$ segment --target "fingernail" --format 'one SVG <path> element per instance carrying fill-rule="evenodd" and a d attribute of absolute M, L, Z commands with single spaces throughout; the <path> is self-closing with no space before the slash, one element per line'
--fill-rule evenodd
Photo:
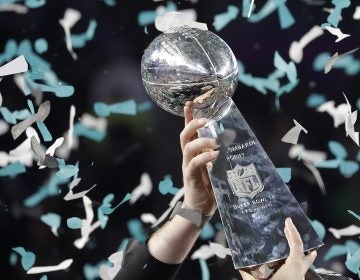
<path fill-rule="evenodd" d="M 288 226 L 286 227 L 290 226 L 290 225 L 292 222 L 291 218 L 289 217 L 288 216 L 285 220 L 285 226 Z"/>
<path fill-rule="evenodd" d="M 206 124 L 207 120 L 206 118 L 200 118 L 198 122 L 200 122 L 198 123 L 202 125 Z"/>
<path fill-rule="evenodd" d="M 217 157 L 219 155 L 219 151 L 212 151 L 211 154 L 212 157 Z"/>

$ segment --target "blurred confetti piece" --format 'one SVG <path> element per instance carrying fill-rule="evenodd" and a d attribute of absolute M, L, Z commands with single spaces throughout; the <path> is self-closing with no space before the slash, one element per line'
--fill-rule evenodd
<path fill-rule="evenodd" d="M 97 118 L 87 113 L 84 113 L 80 119 L 80 122 L 86 127 L 90 129 L 94 129 L 99 131 L 106 130 L 107 128 L 107 122 L 106 118 Z"/>
<path fill-rule="evenodd" d="M 59 171 L 57 171 L 56 175 L 63 178 L 69 178 L 74 176 L 78 173 L 79 169 L 76 165 L 62 165 L 64 166 L 59 165 Z"/>
<path fill-rule="evenodd" d="M 148 237 L 143 227 L 143 225 L 139 219 L 131 219 L 127 221 L 127 227 L 129 232 L 132 237 L 142 243 L 146 241 Z"/>
<path fill-rule="evenodd" d="M 25 5 L 30 8 L 38 8 L 44 5 L 45 5 L 46 1 L 47 0 L 25 0 Z"/>
<path fill-rule="evenodd" d="M 291 128 L 282 138 L 281 140 L 282 142 L 294 144 L 294 145 L 298 143 L 298 141 L 301 131 L 305 132 L 307 135 L 308 131 L 305 128 L 298 123 L 294 118 L 293 121 L 295 125 L 295 127 Z"/>
<path fill-rule="evenodd" d="M 327 229 L 334 235 L 335 238 L 339 239 L 343 236 L 352 236 L 360 234 L 360 227 L 359 227 L 355 225 L 351 225 L 349 226 L 341 229 L 331 228 Z"/>
<path fill-rule="evenodd" d="M 200 239 L 203 240 L 208 240 L 214 238 L 215 234 L 216 233 L 214 227 L 210 224 L 212 223 L 207 223 L 202 230 L 200 234 Z"/>
<path fill-rule="evenodd" d="M 16 110 L 12 112 L 5 107 L 1 107 L 0 110 L 1 113 L 5 121 L 9 123 L 10 124 L 16 124 L 17 122 L 17 120 L 23 120 L 31 116 L 31 115 L 28 109 L 24 109 L 19 111 Z"/>
<path fill-rule="evenodd" d="M 61 219 L 60 215 L 55 213 L 49 213 L 41 215 L 40 220 L 46 224 L 50 227 L 53 234 L 58 237 L 58 228 L 60 227 Z"/>
<path fill-rule="evenodd" d="M 37 53 L 41 54 L 45 53 L 48 49 L 48 43 L 45 38 L 41 38 L 37 39 L 34 43 L 34 47 Z"/>
<path fill-rule="evenodd" d="M 337 127 L 345 122 L 347 113 L 348 107 L 346 103 L 343 103 L 335 107 L 335 102 L 333 101 L 328 101 L 320 105 L 316 110 L 319 112 L 325 112 L 327 113 L 333 118 L 334 122 L 334 127 L 337 128 Z"/>
<path fill-rule="evenodd" d="M 210 242 L 209 245 L 203 245 L 196 251 L 192 254 L 191 258 L 192 260 L 201 258 L 203 259 L 207 259 L 215 255 L 220 258 L 224 259 L 227 255 L 231 255 L 230 249 L 223 246 L 221 244 Z"/>
<path fill-rule="evenodd" d="M 107 266 L 109 265 L 104 264 L 100 266 L 99 271 L 99 275 L 101 279 L 106 280 L 110 280 L 115 279 L 116 274 L 119 272 L 122 266 L 123 258 L 123 251 L 119 252 L 116 252 L 109 256 L 108 260 L 112 263 L 112 267 Z"/>
<path fill-rule="evenodd" d="M 67 219 L 67 226 L 72 229 L 79 229 L 81 228 L 83 224 L 81 219 L 77 217 L 72 217 Z"/>
<path fill-rule="evenodd" d="M 282 179 L 285 183 L 289 183 L 289 182 L 291 179 L 291 168 L 287 168 L 287 167 L 285 168 L 276 168 L 277 172 L 278 172 Z"/>
<path fill-rule="evenodd" d="M 322 195 L 326 195 L 326 190 L 324 182 L 319 171 L 314 165 L 313 163 L 308 162 L 304 161 L 304 165 L 310 170 L 314 177 L 319 187 L 322 194 Z"/>
<path fill-rule="evenodd" d="M 190 26 L 188 27 L 196 28 L 204 30 L 208 30 L 207 25 L 203 23 L 196 22 L 196 19 L 197 15 L 195 10 L 193 9 L 188 9 L 176 12 L 174 11 L 168 12 L 162 15 L 157 16 L 155 20 L 155 26 L 158 31 L 165 32 L 169 30 L 171 28 L 179 27 L 185 25 Z"/>
<path fill-rule="evenodd" d="M 356 20 L 360 20 L 360 6 L 356 6 L 355 11 L 353 15 L 353 19 Z"/>
<path fill-rule="evenodd" d="M 309 96 L 306 100 L 306 105 L 310 108 L 315 108 L 319 106 L 325 102 L 326 102 L 326 99 L 324 95 L 316 93 L 313 93 L 309 95 Z"/>
<path fill-rule="evenodd" d="M 340 143 L 336 141 L 329 141 L 328 143 L 328 147 L 329 149 L 332 153 L 337 159 L 345 159 L 348 155 L 348 154 L 344 146 Z"/>
<path fill-rule="evenodd" d="M 326 229 L 322 223 L 317 220 L 310 220 L 312 226 L 317 234 L 321 240 L 324 240 L 324 238 L 326 234 Z"/>
<path fill-rule="evenodd" d="M 28 71 L 28 65 L 23 54 L 15 59 L 0 67 L 0 76 L 4 76 L 16 74 L 21 73 Z"/>
<path fill-rule="evenodd" d="M 335 6 L 330 14 L 327 19 L 327 22 L 333 26 L 336 27 L 338 27 L 339 22 L 341 18 L 342 10 L 350 6 L 351 2 L 350 0 L 332 0 L 332 4 Z"/>
<path fill-rule="evenodd" d="M 59 264 L 54 266 L 47 266 L 37 267 L 33 267 L 27 271 L 27 274 L 36 274 L 50 272 L 61 270 L 65 270 L 70 267 L 73 261 L 73 259 L 67 259 L 65 260 Z"/>
<path fill-rule="evenodd" d="M 34 137 L 35 137 L 36 140 L 40 142 L 40 139 L 35 129 L 31 127 L 29 127 L 26 129 L 26 133 L 27 139 L 25 140 L 18 146 L 12 150 L 8 151 L 10 155 L 19 156 L 24 154 L 30 151 L 31 149 L 31 138 Z"/>
<path fill-rule="evenodd" d="M 2 120 L 0 120 L 0 136 L 5 134 L 7 133 L 9 129 L 9 125 L 7 124 L 8 123 Z"/>
<path fill-rule="evenodd" d="M 210 280 L 210 272 L 208 266 L 206 262 L 207 261 L 202 258 L 199 258 L 199 261 L 201 270 L 202 280 Z"/>
<path fill-rule="evenodd" d="M 284 73 L 286 73 L 287 77 L 291 83 L 296 83 L 297 81 L 297 73 L 295 64 L 291 61 L 292 62 L 286 63 L 285 61 L 276 50 L 274 57 L 274 66 L 279 70 Z"/>
<path fill-rule="evenodd" d="M 109 105 L 101 102 L 95 102 L 94 105 L 94 109 L 96 114 L 101 117 L 106 117 L 110 115 L 110 113 L 122 114 L 127 115 L 136 115 L 136 105 L 135 101 L 131 99 L 126 101 L 113 104 Z"/>
<path fill-rule="evenodd" d="M 74 126 L 74 134 L 76 137 L 73 137 L 73 140 L 75 144 L 77 137 L 83 137 L 84 137 L 97 142 L 100 142 L 106 137 L 107 133 L 105 130 L 98 130 L 89 128 L 82 123 L 80 122 L 81 123 L 76 123 Z M 75 145 L 73 143 L 72 149 L 74 149 Z M 70 151 L 69 148 L 68 151 Z"/>
<path fill-rule="evenodd" d="M 133 194 L 127 193 L 121 202 L 116 205 L 115 207 L 111 208 L 110 209 L 111 203 L 109 207 L 109 205 L 104 205 L 106 206 L 101 207 L 102 212 L 107 215 L 112 214 L 114 211 L 115 210 L 120 206 L 131 199 L 132 195 Z"/>
<path fill-rule="evenodd" d="M 135 204 L 138 199 L 142 196 L 148 196 L 152 191 L 153 186 L 152 183 L 151 179 L 148 173 L 143 173 L 141 176 L 140 180 L 140 184 L 135 188 L 133 190 L 131 194 L 132 196 L 129 203 L 132 205 Z"/>
<path fill-rule="evenodd" d="M 166 175 L 162 181 L 160 181 L 159 186 L 159 190 L 162 195 L 170 194 L 175 195 L 179 190 L 179 188 L 174 187 L 174 186 L 171 175 Z"/>
<path fill-rule="evenodd" d="M 67 146 L 70 151 L 71 149 L 73 144 L 73 140 L 74 124 L 74 120 L 76 112 L 76 109 L 74 105 L 71 105 L 70 110 L 69 127 L 69 129 L 67 135 Z"/>
<path fill-rule="evenodd" d="M 97 22 L 95 19 L 91 19 L 88 26 L 87 30 L 83 33 L 79 34 L 72 34 L 71 36 L 72 48 L 81 48 L 85 46 L 87 42 L 93 39 L 95 34 L 95 31 L 97 26 Z"/>
<path fill-rule="evenodd" d="M 352 254 L 350 253 L 347 254 L 347 259 L 346 257 L 345 265 L 351 272 L 355 274 L 359 273 L 360 269 L 360 249 L 357 250 L 357 251 Z"/>
<path fill-rule="evenodd" d="M 337 51 L 333 56 L 329 58 L 325 65 L 324 69 L 324 73 L 326 74 L 330 72 L 332 68 L 338 59 L 344 57 L 353 53 L 357 51 L 360 48 L 356 48 L 340 55 L 339 55 Z"/>
<path fill-rule="evenodd" d="M 81 17 L 81 13 L 79 11 L 69 8 L 65 9 L 65 13 L 63 18 L 59 20 L 59 24 L 63 27 L 65 34 L 65 38 L 67 50 L 68 50 L 74 60 L 77 60 L 77 55 L 73 50 L 71 36 L 70 29 L 78 22 Z"/>
<path fill-rule="evenodd" d="M 303 145 L 297 144 L 299 145 L 292 145 L 290 149 L 288 154 L 290 158 L 296 158 L 301 159 L 306 162 L 314 163 L 319 162 L 326 160 L 327 156 L 325 152 L 313 150 L 306 150 L 306 149 Z"/>
<path fill-rule="evenodd" d="M 103 260 L 98 263 L 94 265 L 90 264 L 91 263 L 86 263 L 83 268 L 83 273 L 85 277 L 86 280 L 95 280 L 99 278 L 100 277 L 99 272 L 101 266 L 107 264 L 108 262 Z"/>
<path fill-rule="evenodd" d="M 290 59 L 294 61 L 295 63 L 299 63 L 302 61 L 303 55 L 303 49 L 312 41 L 323 34 L 324 33 L 323 29 L 318 26 L 314 26 L 305 34 L 302 37 L 299 41 L 293 41 L 290 46 L 289 51 L 289 55 Z"/>
<path fill-rule="evenodd" d="M 347 212 L 354 216 L 356 218 L 360 221 L 360 215 L 356 214 L 355 212 L 351 210 L 347 210 Z"/>
<path fill-rule="evenodd" d="M 38 121 L 42 122 L 46 119 L 50 112 L 50 101 L 45 101 L 44 103 L 40 104 L 40 105 L 36 114 L 30 117 L 15 125 L 11 128 L 11 132 L 14 139 L 15 140 L 30 126 L 36 121 Z"/>
<path fill-rule="evenodd" d="M 156 218 L 153 214 L 149 213 L 142 213 L 140 217 L 141 221 L 144 223 L 150 223 L 151 225 L 155 223 L 156 222 Z"/>
<path fill-rule="evenodd" d="M 331 34 L 336 36 L 337 38 L 335 42 L 339 42 L 344 39 L 351 36 L 349 35 L 351 34 L 346 34 L 342 33 L 342 32 L 339 28 L 335 28 L 327 25 L 324 25 L 324 28 L 330 32 L 328 33 L 332 33 Z"/>
<path fill-rule="evenodd" d="M 51 134 L 44 123 L 45 122 L 41 122 L 37 121 L 36 123 L 39 130 L 45 142 L 49 142 L 53 139 Z"/>
<path fill-rule="evenodd" d="M 140 26 L 145 26 L 154 23 L 155 20 L 157 16 L 165 14 L 167 12 L 175 11 L 178 9 L 177 8 L 176 4 L 170 1 L 168 3 L 167 1 L 166 7 L 162 6 L 160 6 L 155 10 L 147 10 L 141 11 L 138 15 L 137 19 L 139 27 Z"/>
<path fill-rule="evenodd" d="M 356 59 L 353 55 L 349 55 L 342 57 L 338 58 L 332 68 L 337 69 L 343 69 L 347 75 L 353 76 L 358 74 L 359 72 L 360 74 L 360 60 Z M 314 70 L 319 71 L 323 71 L 324 68 L 327 62 L 330 55 L 330 53 L 325 52 L 320 54 L 314 59 L 313 66 Z"/>
<path fill-rule="evenodd" d="M 240 9 L 233 5 L 229 5 L 227 8 L 227 12 L 215 15 L 213 25 L 216 31 L 220 31 L 232 21 L 235 20 L 238 15 Z"/>
<path fill-rule="evenodd" d="M 3 177 L 8 176 L 12 178 L 18 175 L 26 172 L 26 169 L 24 165 L 19 162 L 14 162 L 2 168 L 0 168 L 0 177 Z"/>
<path fill-rule="evenodd" d="M 27 251 L 22 247 L 16 247 L 11 249 L 21 256 L 21 263 L 24 270 L 27 271 L 35 264 L 36 256 L 33 252 Z"/>
<path fill-rule="evenodd" d="M 27 7 L 19 4 L 9 3 L 5 3 L 0 5 L 0 12 L 7 12 L 11 11 L 15 12 L 19 14 L 24 14 L 28 12 L 28 11 Z"/>

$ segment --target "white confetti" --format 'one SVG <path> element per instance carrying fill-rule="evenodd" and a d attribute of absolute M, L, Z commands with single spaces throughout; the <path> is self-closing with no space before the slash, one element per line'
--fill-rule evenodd
<path fill-rule="evenodd" d="M 73 261 L 73 259 L 67 259 L 65 260 L 59 264 L 54 266 L 53 266 L 33 267 L 27 271 L 27 274 L 35 274 L 51 272 L 60 270 L 64 270 L 68 268 L 69 268 Z"/>
<path fill-rule="evenodd" d="M 122 265 L 123 255 L 123 251 L 122 251 L 114 253 L 115 254 L 110 255 L 108 259 L 113 265 L 114 266 L 110 267 L 106 265 L 101 265 L 99 269 L 99 277 L 103 280 L 110 280 L 114 279 L 116 275 L 120 270 Z"/>
<path fill-rule="evenodd" d="M 300 40 L 301 41 L 295 41 L 290 45 L 289 52 L 289 56 L 295 63 L 299 63 L 302 61 L 303 55 L 303 49 L 312 41 L 323 34 L 324 33 L 323 29 L 318 26 L 315 26 L 303 36 Z"/>
<path fill-rule="evenodd" d="M 154 224 L 156 222 L 156 218 L 153 214 L 149 213 L 142 213 L 140 217 L 140 218 L 143 223 L 147 223 Z"/>
<path fill-rule="evenodd" d="M 73 192 L 72 188 L 69 189 L 68 193 L 64 196 L 64 200 L 68 201 L 76 199 L 81 198 L 84 196 L 94 188 L 97 184 L 94 184 L 92 187 L 86 190 L 76 193 Z"/>
<path fill-rule="evenodd" d="M 347 113 L 348 111 L 348 106 L 345 102 L 335 107 L 335 102 L 333 101 L 328 101 L 319 106 L 316 110 L 319 112 L 326 112 L 333 118 L 334 122 L 334 127 L 337 128 L 337 127 L 345 122 Z"/>
<path fill-rule="evenodd" d="M 307 162 L 314 163 L 325 161 L 327 157 L 327 155 L 325 152 L 313 150 L 306 150 L 304 146 L 299 144 L 290 147 L 288 156 L 293 159 L 296 158 L 302 159 L 302 160 Z"/>
<path fill-rule="evenodd" d="M 355 11 L 353 15 L 353 19 L 356 20 L 360 20 L 360 6 L 357 6 L 355 9 Z"/>
<path fill-rule="evenodd" d="M 307 135 L 308 131 L 305 128 L 298 123 L 294 118 L 293 120 L 295 126 L 288 131 L 282 138 L 281 141 L 286 143 L 297 144 L 301 131 L 304 131 Z"/>
<path fill-rule="evenodd" d="M 129 203 L 132 205 L 135 204 L 135 203 L 142 195 L 147 196 L 151 193 L 153 187 L 151 179 L 148 173 L 143 173 L 141 176 L 140 180 L 140 184 L 135 188 L 133 190 L 131 194 L 132 196 Z"/>
<path fill-rule="evenodd" d="M 9 128 L 9 127 L 8 123 L 2 120 L 0 120 L 0 136 L 6 134 L 8 132 Z"/>
<path fill-rule="evenodd" d="M 193 28 L 196 28 L 204 30 L 208 30 L 207 25 L 203 23 L 196 22 L 196 11 L 193 9 L 186 9 L 188 10 L 176 11 L 166 12 L 165 14 L 157 16 L 155 20 L 155 25 L 156 29 L 162 32 L 165 32 L 172 28 L 186 25 Z"/>
<path fill-rule="evenodd" d="M 80 119 L 80 122 L 85 126 L 90 129 L 94 129 L 99 131 L 103 131 L 107 129 L 107 119 L 102 117 L 97 118 L 87 113 L 84 113 Z"/>
<path fill-rule="evenodd" d="M 327 192 L 326 191 L 325 185 L 320 173 L 316 167 L 311 163 L 304 161 L 304 165 L 311 171 L 319 187 L 322 194 L 322 195 L 326 195 Z"/>
<path fill-rule="evenodd" d="M 347 103 L 347 112 L 345 120 L 345 124 L 346 136 L 349 136 L 359 147 L 359 132 L 355 132 L 355 130 L 354 126 L 357 120 L 357 110 L 353 111 L 355 112 L 350 112 L 352 111 L 351 106 L 344 92 L 343 94 Z"/>
<path fill-rule="evenodd" d="M 72 148 L 73 142 L 74 122 L 74 121 L 76 110 L 74 105 L 71 105 L 70 112 L 69 124 L 69 128 L 67 136 L 67 145 L 69 150 L 73 149 Z"/>
<path fill-rule="evenodd" d="M 360 227 L 359 227 L 355 225 L 351 225 L 349 226 L 341 229 L 331 228 L 327 229 L 334 235 L 335 238 L 339 239 L 343 236 L 352 236 L 360 234 Z"/>
<path fill-rule="evenodd" d="M 17 13 L 20 14 L 24 14 L 28 12 L 28 8 L 26 6 L 18 4 L 11 3 L 7 3 L 5 4 L 1 4 L 0 7 L 0 12 L 8 12 L 12 11 Z"/>
<path fill-rule="evenodd" d="M 66 10 L 63 18 L 59 20 L 59 24 L 63 27 L 65 34 L 66 46 L 69 52 L 74 60 L 77 60 L 77 55 L 73 50 L 71 38 L 71 34 L 70 30 L 76 23 L 81 17 L 81 13 L 79 11 L 69 8 L 66 9 Z"/>
<path fill-rule="evenodd" d="M 340 55 L 339 56 L 337 51 L 332 57 L 328 58 L 330 59 L 326 62 L 326 64 L 324 68 L 324 73 L 326 74 L 330 72 L 332 68 L 332 67 L 336 62 L 339 58 L 353 53 L 357 51 L 360 48 L 357 48 L 347 52 Z"/>
<path fill-rule="evenodd" d="M 350 36 L 350 34 L 346 34 L 342 33 L 342 32 L 339 28 L 335 28 L 330 26 L 324 26 L 324 28 L 330 32 L 332 34 L 336 36 L 337 36 L 336 43 L 339 42 L 345 38 L 346 38 Z"/>
<path fill-rule="evenodd" d="M 0 76 L 4 76 L 16 74 L 21 73 L 28 71 L 28 65 L 23 54 L 15 59 L 0 67 Z"/>
<path fill-rule="evenodd" d="M 191 258 L 192 260 L 202 258 L 206 260 L 207 259 L 215 255 L 220 258 L 224 258 L 228 255 L 231 255 L 230 249 L 225 247 L 218 243 L 216 243 L 210 242 L 209 245 L 203 245 L 197 250 L 192 254 Z"/>

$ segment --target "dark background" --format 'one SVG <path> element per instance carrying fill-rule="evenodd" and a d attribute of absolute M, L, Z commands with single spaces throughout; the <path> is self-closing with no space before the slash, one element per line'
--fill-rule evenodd
<path fill-rule="evenodd" d="M 29 209 L 22 205 L 24 199 L 31 195 L 49 178 L 51 171 L 47 169 L 39 170 L 34 166 L 14 179 L 0 177 L 0 279 L 39 279 L 40 275 L 29 277 L 18 262 L 14 267 L 8 263 L 12 247 L 21 246 L 37 255 L 35 266 L 54 265 L 67 258 L 73 258 L 74 262 L 68 271 L 48 273 L 49 279 L 84 279 L 83 268 L 85 263 L 96 264 L 105 259 L 117 250 L 121 240 L 130 236 L 126 224 L 129 219 L 140 218 L 141 213 L 148 212 L 160 217 L 173 196 L 159 194 L 158 184 L 167 174 L 171 174 L 175 185 L 182 187 L 181 154 L 179 143 L 179 134 L 183 126 L 183 120 L 153 106 L 151 110 L 133 116 L 111 115 L 108 119 L 108 135 L 100 144 L 81 137 L 79 149 L 73 151 L 67 162 L 73 164 L 79 160 L 81 183 L 78 190 L 86 189 L 97 182 L 97 187 L 88 194 L 96 208 L 107 193 L 114 193 L 117 202 L 139 184 L 141 173 L 149 172 L 154 186 L 152 194 L 139 200 L 135 205 L 123 205 L 111 215 L 106 230 L 97 229 L 91 236 L 91 240 L 84 249 L 78 250 L 73 245 L 73 241 L 80 236 L 79 231 L 67 228 L 66 219 L 73 216 L 85 217 L 81 200 L 66 202 L 61 198 L 67 191 L 67 185 L 61 186 L 59 196 L 49 197 L 34 208 Z M 147 27 L 149 35 L 144 33 L 144 28 L 137 24 L 137 14 L 143 10 L 153 10 L 164 2 L 123 0 L 110 7 L 101 1 L 50 1 L 40 8 L 31 10 L 24 15 L 7 12 L 0 12 L 0 54 L 9 38 L 20 41 L 26 38 L 33 41 L 43 36 L 49 42 L 49 50 L 40 56 L 49 61 L 60 79 L 75 87 L 75 94 L 68 98 L 58 98 L 46 93 L 43 99 L 52 101 L 52 109 L 46 123 L 54 138 L 60 137 L 68 128 L 70 105 L 76 105 L 76 119 L 86 112 L 94 114 L 93 103 L 97 101 L 112 103 L 133 99 L 137 102 L 149 101 L 141 82 L 140 65 L 143 50 L 159 33 L 152 24 Z M 330 116 L 307 107 L 304 100 L 313 92 L 318 92 L 339 104 L 345 102 L 341 92 L 345 92 L 354 111 L 359 95 L 359 76 L 347 76 L 343 70 L 334 69 L 327 75 L 313 70 L 312 63 L 320 52 L 343 53 L 359 46 L 359 22 L 352 19 L 356 4 L 354 0 L 352 5 L 343 12 L 343 19 L 340 23 L 341 30 L 352 36 L 334 44 L 336 38 L 327 32 L 305 48 L 303 61 L 297 67 L 300 83 L 292 92 L 281 97 L 281 111 L 276 110 L 273 92 L 264 95 L 240 83 L 232 97 L 277 167 L 292 167 L 291 189 L 299 202 L 309 201 L 309 218 L 321 221 L 327 227 L 341 228 L 356 223 L 356 219 L 345 211 L 351 209 L 359 214 L 359 172 L 347 179 L 334 169 L 320 169 L 328 192 L 326 196 L 322 195 L 312 175 L 300 161 L 289 159 L 287 153 L 291 145 L 279 141 L 293 125 L 292 118 L 296 120 L 308 130 L 309 134 L 301 134 L 299 141 L 308 149 L 328 152 L 328 159 L 333 158 L 327 147 L 328 140 L 340 141 L 346 148 L 350 159 L 354 160 L 359 149 L 351 139 L 345 137 L 345 130 L 343 125 L 336 129 Z M 298 40 L 314 26 L 325 22 L 328 14 L 322 9 L 333 5 L 310 6 L 303 1 L 288 1 L 287 5 L 295 18 L 297 23 L 282 31 L 276 11 L 256 25 L 241 17 L 242 1 L 229 1 L 201 0 L 194 4 L 188 1 L 176 2 L 178 9 L 196 8 L 199 22 L 207 23 L 210 31 L 215 31 L 212 24 L 215 14 L 226 12 L 228 4 L 234 4 L 240 8 L 239 16 L 222 30 L 216 33 L 228 43 L 235 55 L 245 66 L 246 72 L 258 77 L 265 77 L 274 70 L 273 59 L 276 49 L 285 60 L 289 62 L 288 51 L 291 41 Z M 63 29 L 58 23 L 68 6 L 82 12 L 82 18 L 71 30 L 73 34 L 84 32 L 90 19 L 95 18 L 98 24 L 94 38 L 83 48 L 75 50 L 79 58 L 75 62 L 66 49 Z M 0 90 L 7 107 L 13 110 L 26 108 L 26 99 L 9 76 L 0 83 Z M 342 243 L 348 239 L 335 240 L 331 233 L 327 232 L 324 247 L 320 249 L 315 266 L 336 269 L 345 274 L 349 274 L 344 266 L 345 256 L 328 262 L 323 261 L 322 257 L 333 243 Z M 213 258 L 208 263 L 212 279 L 229 279 L 239 277 L 233 270 L 230 258 L 225 261 Z M 40 215 L 48 212 L 58 213 L 63 217 L 58 239 L 40 220 Z M 177 279 L 201 279 L 200 267 L 197 261 L 188 261 L 182 268 Z M 14 141 L 8 133 L 0 137 L 0 150 L 7 151 L 17 146 L 24 138 Z M 259 9 L 265 1 L 255 1 Z M 217 215 L 211 223 L 220 222 Z M 195 248 L 205 242 L 199 240 Z"/>

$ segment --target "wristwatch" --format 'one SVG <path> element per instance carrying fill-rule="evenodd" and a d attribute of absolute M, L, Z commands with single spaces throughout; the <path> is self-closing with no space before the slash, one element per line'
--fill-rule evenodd
<path fill-rule="evenodd" d="M 198 227 L 200 231 L 211 218 L 212 218 L 213 214 L 207 215 L 203 214 L 201 210 L 199 209 L 195 209 L 191 208 L 183 202 L 179 201 L 175 206 L 175 207 L 170 216 L 169 220 L 173 220 L 171 219 L 176 215 L 178 215 L 188 220 Z"/>

